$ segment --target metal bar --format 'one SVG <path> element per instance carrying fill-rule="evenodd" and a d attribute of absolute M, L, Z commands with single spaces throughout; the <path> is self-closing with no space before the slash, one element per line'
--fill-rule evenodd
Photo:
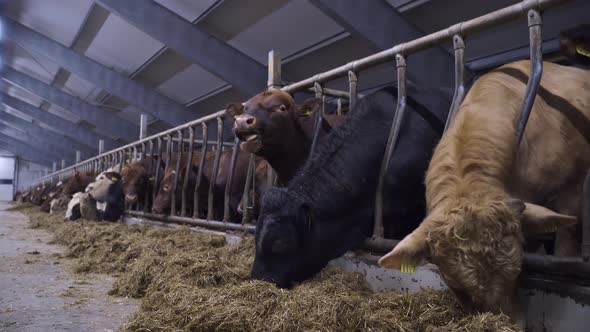
<path fill-rule="evenodd" d="M 189 142 L 187 164 L 186 170 L 184 175 L 184 179 L 182 188 L 181 199 L 181 211 L 180 216 L 183 217 L 187 216 L 186 210 L 187 206 L 186 202 L 187 198 L 186 192 L 188 187 L 189 179 L 191 175 L 192 169 L 193 158 L 194 148 L 194 128 L 189 126 Z"/>
<path fill-rule="evenodd" d="M 99 141 L 98 150 L 98 154 L 100 155 L 104 153 L 105 147 L 105 141 L 104 139 L 100 139 Z"/>
<path fill-rule="evenodd" d="M 524 135 L 524 131 L 530 115 L 539 86 L 541 81 L 543 68 L 542 45 L 542 18 L 540 12 L 535 9 L 530 9 L 528 12 L 528 20 L 530 44 L 530 50 L 531 54 L 530 58 L 531 68 L 531 73 L 528 80 L 524 99 L 521 108 L 517 124 L 516 142 L 517 150 Z"/>
<path fill-rule="evenodd" d="M 281 78 L 282 74 L 281 71 L 281 67 L 282 63 L 280 55 L 277 51 L 271 50 L 268 54 L 268 74 L 267 89 L 279 89 L 282 84 Z"/>
<path fill-rule="evenodd" d="M 139 139 L 143 139 L 147 136 L 148 116 L 146 113 L 141 113 L 140 116 L 140 124 Z"/>
<path fill-rule="evenodd" d="M 182 129 L 178 131 L 177 158 L 174 176 L 174 180 L 172 188 L 172 195 L 171 214 L 172 216 L 176 215 L 176 192 L 179 175 L 181 171 L 180 166 L 181 168 L 181 163 L 183 151 L 183 147 L 182 143 L 183 139 L 183 131 Z"/>
<path fill-rule="evenodd" d="M 314 134 L 312 140 L 312 142 L 308 156 L 309 161 L 312 157 L 318 142 L 320 130 L 321 130 L 324 119 L 325 102 L 325 98 L 323 94 L 322 88 L 320 84 L 316 83 L 314 86 L 315 92 L 315 98 L 320 99 L 322 103 L 320 111 L 314 115 L 315 119 L 315 125 Z"/>
<path fill-rule="evenodd" d="M 77 164 L 80 163 L 81 159 L 81 151 L 77 150 L 76 153 L 75 163 Z"/>
<path fill-rule="evenodd" d="M 212 220 L 214 217 L 213 211 L 214 212 L 213 196 L 217 178 L 221 156 L 223 152 L 222 150 L 223 128 L 223 122 L 222 118 L 217 118 L 217 142 L 216 151 L 213 169 L 211 177 L 208 195 L 208 207 L 207 220 Z"/>
<path fill-rule="evenodd" d="M 358 79 L 357 75 L 354 71 L 350 70 L 352 71 L 348 71 L 349 91 L 349 113 L 353 110 L 356 105 L 358 91 L 357 84 Z M 317 81 L 319 82 L 317 82 L 313 84 L 318 84 L 321 82 Z"/>
<path fill-rule="evenodd" d="M 512 21 L 522 17 L 531 9 L 535 8 L 541 10 L 558 5 L 569 0 L 527 0 L 515 4 L 467 21 L 459 23 L 447 28 L 408 42 L 403 43 L 361 59 L 352 61 L 346 64 L 300 81 L 283 87 L 282 90 L 291 93 L 310 87 L 317 82 L 321 84 L 344 76 L 350 71 L 358 72 L 368 68 L 382 64 L 395 59 L 395 56 L 400 53 L 406 56 L 445 42 L 452 38 L 453 35 L 459 34 L 465 37 L 478 31 Z"/>
<path fill-rule="evenodd" d="M 243 210 L 242 221 L 242 226 L 248 223 L 250 219 L 250 214 L 252 209 L 250 205 L 250 191 L 256 189 L 251 187 L 253 173 L 255 173 L 255 155 L 250 153 L 249 159 L 247 175 L 243 193 L 242 196 L 242 206 Z"/>
<path fill-rule="evenodd" d="M 137 137 L 137 126 L 121 118 L 106 112 L 95 106 L 79 98 L 77 98 L 39 80 L 16 70 L 4 65 L 2 75 L 5 79 L 42 98 L 67 110 L 71 111 L 87 122 L 91 123 L 101 130 L 115 137 L 120 137 L 128 141 L 134 141 Z M 4 22 L 10 19 L 5 18 Z"/>
<path fill-rule="evenodd" d="M 454 94 L 450 109 L 445 126 L 444 132 L 446 132 L 451 125 L 455 118 L 457 112 L 462 102 L 466 92 L 464 83 L 465 77 L 465 71 L 464 56 L 465 44 L 463 38 L 459 35 L 455 35 L 453 38 L 453 44 L 455 59 L 455 87 Z"/>
<path fill-rule="evenodd" d="M 192 114 L 182 105 L 139 82 L 134 81 L 123 75 L 43 35 L 5 16 L 3 20 L 4 35 L 29 50 L 43 55 L 68 71 L 74 73 L 84 79 L 134 105 L 162 121 L 174 126 L 191 120 Z M 104 130 L 117 130 L 124 121 L 119 117 L 113 116 L 114 125 L 107 126 Z M 106 119 L 112 117 L 101 111 L 95 120 L 90 122 L 94 124 L 105 123 Z M 138 127 L 133 125 L 133 129 L 121 134 L 131 134 L 128 140 L 133 141 L 138 135 Z M 64 107 L 68 110 L 82 111 L 75 107 Z M 196 47 L 201 51 L 208 47 Z"/>
<path fill-rule="evenodd" d="M 385 181 L 385 177 L 388 169 L 391 157 L 396 146 L 404 116 L 406 105 L 406 62 L 404 56 L 399 53 L 396 57 L 397 78 L 398 90 L 397 105 L 391 128 L 389 134 L 384 156 L 381 165 L 375 197 L 375 217 L 373 234 L 373 238 L 383 238 L 384 233 L 383 222 L 383 190 Z"/>
<path fill-rule="evenodd" d="M 214 229 L 236 231 L 245 231 L 251 233 L 255 233 L 255 226 L 251 225 L 244 225 L 232 223 L 227 223 L 216 221 L 206 220 L 198 218 L 192 218 L 173 216 L 161 215 L 149 214 L 141 212 L 133 211 L 126 211 L 126 215 L 143 218 L 148 218 L 154 220 L 184 224 L 193 226 L 210 228 Z"/>
<path fill-rule="evenodd" d="M 234 139 L 234 144 L 232 148 L 232 152 L 230 164 L 229 173 L 227 176 L 227 180 L 224 193 L 224 205 L 223 222 L 230 222 L 230 192 L 234 176 L 235 170 L 236 159 L 238 154 L 240 140 L 237 138 Z"/>
<path fill-rule="evenodd" d="M 342 100 L 343 99 L 339 98 L 337 100 L 337 115 L 340 116 L 342 115 Z"/>
<path fill-rule="evenodd" d="M 158 167 L 159 165 L 160 160 L 155 161 L 154 154 L 154 146 L 153 141 L 150 141 L 148 145 L 149 147 L 149 157 L 147 173 L 148 178 L 145 190 L 143 211 L 146 213 L 149 211 L 148 209 L 150 205 L 150 192 L 151 192 L 155 182 L 155 178 L 152 174 L 154 173 L 154 167 Z M 154 165 L 154 162 L 157 162 L 158 164 Z M 144 158 L 148 158 L 147 154 Z M 153 176 L 154 180 L 150 180 Z"/>
<path fill-rule="evenodd" d="M 66 161 L 67 160 L 63 159 L 61 161 L 61 169 L 64 169 L 66 166 Z"/>
<path fill-rule="evenodd" d="M 157 137 L 156 139 L 158 150 L 158 154 L 159 156 L 157 162 L 156 160 L 155 176 L 152 195 L 152 202 L 154 202 L 157 196 L 158 191 L 160 183 L 160 167 L 159 163 L 163 162 L 162 158 L 163 158 L 164 154 L 162 152 L 162 141 L 161 137 Z"/>
<path fill-rule="evenodd" d="M 201 153 L 197 175 L 196 183 L 193 195 L 193 218 L 199 218 L 199 213 L 200 203 L 199 201 L 200 195 L 199 195 L 202 184 L 202 179 L 205 166 L 205 162 L 208 148 L 208 144 L 206 143 L 201 145 Z M 208 134 L 208 129 L 207 125 L 204 121 L 201 125 L 202 129 L 202 133 L 201 137 L 204 142 L 207 142 Z"/>
<path fill-rule="evenodd" d="M 584 262 L 588 262 L 590 258 L 590 170 L 589 170 L 584 181 L 582 199 L 583 199 L 582 206 L 583 210 L 582 215 L 582 257 Z"/>
<path fill-rule="evenodd" d="M 55 172 L 57 171 L 57 162 L 53 162 L 52 167 L 52 171 Z"/>

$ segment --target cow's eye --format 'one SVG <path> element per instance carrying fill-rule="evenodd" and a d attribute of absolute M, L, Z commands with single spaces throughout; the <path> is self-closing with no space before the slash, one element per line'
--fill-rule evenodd
<path fill-rule="evenodd" d="M 286 106 L 284 105 L 280 105 L 278 109 L 283 112 L 287 110 Z"/>

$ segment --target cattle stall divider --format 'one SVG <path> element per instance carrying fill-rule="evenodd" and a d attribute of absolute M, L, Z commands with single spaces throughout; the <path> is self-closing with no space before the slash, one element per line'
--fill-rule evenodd
<path fill-rule="evenodd" d="M 231 151 L 230 163 L 226 176 L 233 180 L 239 146 L 237 139 L 223 138 L 225 111 L 222 110 L 106 152 L 102 151 L 96 156 L 57 171 L 54 163 L 53 172 L 36 180 L 35 185 L 46 184 L 61 180 L 77 171 L 99 172 L 111 167 L 123 165 L 143 157 L 148 159 L 148 172 L 154 176 L 149 181 L 143 204 L 128 207 L 125 215 L 163 221 L 232 231 L 255 232 L 252 217 L 254 204 L 250 193 L 256 191 L 256 161 L 253 155 L 249 156 L 245 184 L 242 193 L 242 220 L 230 220 L 230 194 L 232 181 L 227 181 L 222 195 L 215 195 L 214 186 L 219 175 L 222 153 Z M 453 98 L 445 126 L 445 130 L 450 126 L 466 94 L 464 53 L 467 45 L 465 38 L 483 30 L 527 17 L 530 46 L 531 72 L 517 125 L 516 145 L 521 140 L 542 75 L 542 12 L 570 0 L 526 0 L 401 44 L 296 82 L 284 86 L 281 77 L 281 57 L 276 51 L 269 52 L 267 89 L 279 89 L 292 94 L 301 92 L 312 93 L 321 100 L 321 109 L 316 115 L 314 142 L 318 133 L 328 98 L 334 98 L 338 105 L 337 114 L 342 114 L 342 100 L 348 100 L 350 113 L 359 99 L 359 73 L 370 68 L 395 61 L 397 75 L 398 101 L 384 153 L 375 194 L 375 218 L 372 237 L 366 239 L 364 246 L 367 250 L 380 253 L 389 251 L 398 243 L 397 239 L 383 238 L 383 181 L 389 162 L 395 162 L 395 148 L 405 110 L 406 86 L 406 72 L 412 72 L 406 61 L 414 53 L 451 41 L 453 45 L 455 65 L 454 69 L 455 83 Z M 546 275 L 562 277 L 569 276 L 590 280 L 590 192 L 590 171 L 584 185 L 584 199 L 582 257 L 557 257 L 546 255 L 526 254 L 523 264 L 526 271 L 542 272 Z M 167 172 L 170 167 L 175 167 L 170 214 L 156 214 L 150 212 L 150 202 L 154 202 L 161 184 L 162 171 Z M 188 165 L 195 163 L 192 155 L 199 151 L 198 169 L 193 193 L 187 192 L 191 167 L 187 167 L 182 175 L 181 162 L 183 154 L 187 154 Z M 348 91 L 340 91 L 326 87 L 328 82 L 344 77 L 348 80 Z M 210 181 L 204 181 L 207 152 L 215 152 Z M 222 215 L 215 215 L 215 200 L 224 197 Z M 199 194 L 207 182 L 209 186 L 207 190 L 207 202 L 202 202 Z M 276 176 L 269 169 L 266 180 L 269 184 L 276 182 Z M 217 138 L 209 142 L 209 130 L 216 128 Z M 164 155 L 167 161 L 164 171 L 159 167 Z M 177 197 L 177 185 L 181 186 L 181 196 Z M 203 216 L 198 214 L 205 206 L 207 212 Z M 193 202 L 191 215 L 189 201 L 190 194 Z M 178 212 L 176 207 L 178 198 L 181 203 Z M 176 164 L 172 165 L 173 153 L 176 157 Z"/>

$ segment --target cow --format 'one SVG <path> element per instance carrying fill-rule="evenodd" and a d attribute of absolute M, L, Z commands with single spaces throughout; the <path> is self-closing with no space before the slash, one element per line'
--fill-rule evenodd
<path fill-rule="evenodd" d="M 67 210 L 67 207 L 69 202 L 72 198 L 72 196 L 64 195 L 63 194 L 58 196 L 58 197 L 51 200 L 49 214 L 54 214 L 61 213 Z"/>
<path fill-rule="evenodd" d="M 352 249 L 358 248 L 371 233 L 373 222 L 375 192 L 388 135 L 396 109 L 397 91 L 394 87 L 387 87 L 365 97 L 359 101 L 343 126 L 333 129 L 318 146 L 313 156 L 286 186 L 271 188 L 263 196 L 255 233 L 255 258 L 251 273 L 252 278 L 271 282 L 280 287 L 287 288 L 316 274 L 331 260 Z M 419 99 L 408 95 L 408 107 L 393 158 L 385 177 L 384 195 L 386 203 L 383 212 L 386 237 L 401 237 L 411 232 L 424 217 L 425 209 L 423 179 L 431 154 L 443 131 L 446 117 L 450 106 L 448 100 L 441 101 L 434 92 L 419 94 Z"/>
<path fill-rule="evenodd" d="M 81 218 L 86 220 L 95 221 L 99 221 L 99 215 L 97 209 L 97 204 L 95 200 L 87 193 L 81 192 L 76 192 L 68 204 L 65 216 L 65 220 L 73 221 L 77 220 Z"/>
<path fill-rule="evenodd" d="M 85 191 L 90 199 L 96 201 L 96 205 L 98 212 L 98 220 L 114 221 L 118 221 L 124 212 L 125 206 L 125 199 L 123 189 L 123 185 L 120 174 L 116 172 L 107 172 L 109 171 L 100 173 L 94 182 L 88 185 Z"/>
<path fill-rule="evenodd" d="M 34 188 L 33 193 L 31 199 L 31 203 L 38 206 L 42 205 L 43 201 L 45 201 L 47 197 L 47 195 L 51 189 L 51 185 L 47 184 L 42 184 Z"/>
<path fill-rule="evenodd" d="M 559 38 L 561 53 L 575 65 L 583 68 L 590 69 L 590 25 L 577 26 L 578 27 L 561 32 Z"/>
<path fill-rule="evenodd" d="M 279 184 L 284 185 L 289 181 L 308 158 L 315 130 L 314 114 L 321 108 L 321 102 L 317 99 L 309 99 L 298 106 L 291 95 L 280 90 L 268 90 L 254 96 L 243 104 L 231 103 L 226 108 L 226 117 L 235 117 L 234 128 L 234 135 L 241 141 L 240 146 L 244 151 L 252 153 L 267 160 L 276 173 Z M 332 126 L 336 127 L 344 123 L 344 117 L 332 115 L 326 116 L 319 133 L 319 139 L 325 136 L 330 130 Z"/>
<path fill-rule="evenodd" d="M 63 194 L 68 195 L 73 195 L 78 192 L 83 192 L 88 185 L 95 180 L 95 174 L 92 172 L 80 172 L 75 170 L 74 174 L 65 180 L 63 186 Z"/>
<path fill-rule="evenodd" d="M 146 204 L 145 200 L 146 194 L 153 184 L 156 171 L 156 167 L 160 167 L 160 173 L 162 173 L 164 169 L 164 165 L 156 155 L 153 158 L 149 157 L 125 165 L 121 173 L 122 176 L 123 190 L 125 194 L 125 202 L 131 204 Z M 150 168 L 150 163 L 152 164 Z"/>
<path fill-rule="evenodd" d="M 41 211 L 44 212 L 49 213 L 51 208 L 51 203 L 54 199 L 60 197 L 63 190 L 63 181 L 59 181 L 57 184 L 49 186 L 49 189 L 47 194 L 41 205 Z"/>
<path fill-rule="evenodd" d="M 72 198 L 68 203 L 65 215 L 65 220 L 73 221 L 78 219 L 81 217 L 80 208 L 80 200 L 85 193 L 81 192 L 76 192 L 72 197 Z"/>
<path fill-rule="evenodd" d="M 580 216 L 582 185 L 590 163 L 590 71 L 546 62 L 540 86 L 521 145 L 516 147 L 516 123 L 525 91 L 530 70 L 530 61 L 519 61 L 501 67 L 481 77 L 474 85 L 462 104 L 455 121 L 436 148 L 426 175 L 426 197 L 428 213 L 418 228 L 406 237 L 389 253 L 380 259 L 380 266 L 397 269 L 417 264 L 427 258 L 437 266 L 443 279 L 466 309 L 506 313 L 517 323 L 524 325 L 522 310 L 515 294 L 524 253 L 523 241 L 561 226 L 556 235 L 555 254 L 562 256 L 576 255 L 575 223 Z"/>

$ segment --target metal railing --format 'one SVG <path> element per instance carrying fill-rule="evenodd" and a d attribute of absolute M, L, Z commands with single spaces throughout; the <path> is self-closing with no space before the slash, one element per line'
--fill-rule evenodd
<path fill-rule="evenodd" d="M 464 54 L 466 47 L 465 38 L 483 30 L 520 19 L 527 19 L 530 39 L 531 72 L 522 104 L 522 110 L 518 119 L 516 144 L 520 144 L 542 75 L 542 54 L 541 49 L 542 11 L 569 0 L 527 0 L 404 43 L 289 85 L 281 86 L 281 58 L 274 50 L 269 53 L 269 76 L 267 84 L 269 89 L 280 89 L 289 93 L 312 92 L 322 101 L 321 111 L 317 112 L 316 127 L 310 155 L 315 148 L 324 110 L 327 96 L 337 98 L 339 115 L 341 111 L 342 99 L 348 99 L 349 111 L 353 109 L 359 97 L 358 88 L 359 72 L 388 62 L 395 63 L 397 74 L 398 101 L 381 166 L 375 197 L 375 215 L 373 236 L 365 241 L 365 248 L 381 252 L 391 250 L 399 241 L 383 238 L 383 187 L 385 174 L 394 152 L 406 108 L 406 72 L 410 70 L 405 60 L 416 52 L 448 42 L 453 42 L 455 85 L 453 98 L 445 127 L 445 131 L 451 124 L 466 93 L 464 78 L 465 67 Z M 97 172 L 109 167 L 142 157 L 166 154 L 171 162 L 172 152 L 177 154 L 171 213 L 167 215 L 157 215 L 149 212 L 149 204 L 145 204 L 142 211 L 138 208 L 128 210 L 127 215 L 228 230 L 254 231 L 254 226 L 250 224 L 252 204 L 249 193 L 255 188 L 255 157 L 250 155 L 246 180 L 242 196 L 243 214 L 240 224 L 230 219 L 229 195 L 231 180 L 224 189 L 224 204 L 222 221 L 213 220 L 213 186 L 218 175 L 220 159 L 225 147 L 232 149 L 231 160 L 227 176 L 230 181 L 235 171 L 238 142 L 225 142 L 223 138 L 223 110 L 215 113 L 101 154 L 95 157 L 40 178 L 37 182 L 47 182 L 71 174 L 74 169 Z M 576 271 L 587 271 L 590 254 L 590 189 L 590 172 L 584 187 L 583 258 L 567 258 L 533 255 L 527 255 L 524 264 L 528 269 L 537 270 L 545 269 L 550 273 L 562 274 L 564 264 L 574 266 Z M 216 147 L 208 196 L 207 217 L 201 218 L 198 213 L 202 206 L 197 192 L 202 184 L 206 155 L 210 148 Z M 188 153 L 189 165 L 193 162 L 192 157 L 199 145 L 200 157 L 194 193 L 187 192 L 190 167 L 186 167 L 184 175 L 179 174 L 182 153 Z M 323 87 L 326 83 L 346 76 L 348 83 L 348 91 L 340 91 Z M 179 176 L 183 176 L 180 212 L 176 210 L 176 184 Z M 152 187 L 152 201 L 157 193 L 160 168 L 151 159 L 150 167 L 155 167 L 155 181 Z M 208 141 L 208 126 L 217 125 L 217 140 Z M 193 214 L 188 216 L 188 194 L 193 194 Z M 196 134 L 199 126 L 201 130 L 200 140 Z M 167 163 L 166 168 L 173 167 Z"/>

